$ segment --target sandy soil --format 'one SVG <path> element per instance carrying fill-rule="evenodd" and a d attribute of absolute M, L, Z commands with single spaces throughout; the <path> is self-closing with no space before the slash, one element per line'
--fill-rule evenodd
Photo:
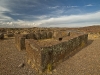
<path fill-rule="evenodd" d="M 14 39 L 10 38 L 4 40 L 0 40 L 0 75 L 36 75 L 38 74 L 34 73 L 33 69 L 25 63 L 25 56 L 26 52 L 24 51 L 18 51 L 15 45 Z"/>
<path fill-rule="evenodd" d="M 85 48 L 75 51 L 68 59 L 57 66 L 56 69 L 54 69 L 51 75 L 100 75 L 100 37 L 98 38 L 94 37 L 95 39 L 91 38 L 91 36 L 89 36 L 89 39 L 88 44 Z M 0 75 L 39 75 L 37 74 L 36 74 L 32 68 L 25 63 L 25 56 L 26 52 L 24 51 L 18 51 L 16 48 L 15 43 L 13 38 L 7 38 L 9 39 L 0 40 Z"/>

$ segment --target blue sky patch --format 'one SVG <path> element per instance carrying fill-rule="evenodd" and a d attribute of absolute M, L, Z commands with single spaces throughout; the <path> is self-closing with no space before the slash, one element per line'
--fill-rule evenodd
<path fill-rule="evenodd" d="M 99 25 L 100 23 L 98 20 L 100 19 L 100 0 L 8 0 L 0 0 L 0 26 L 8 27 L 10 26 L 15 27 L 13 26 L 22 27 L 24 26 L 29 27 L 79 27 L 93 25 Z"/>

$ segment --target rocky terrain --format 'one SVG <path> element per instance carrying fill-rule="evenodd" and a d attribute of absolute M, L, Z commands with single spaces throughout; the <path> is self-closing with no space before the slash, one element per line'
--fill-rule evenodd
<path fill-rule="evenodd" d="M 90 26 L 92 27 L 76 28 L 71 28 L 67 30 L 78 30 L 86 32 L 89 34 L 88 45 L 82 49 L 81 49 L 75 51 L 71 54 L 70 55 L 67 60 L 58 65 L 50 74 L 44 74 L 47 75 L 100 75 L 100 26 Z M 2 40 L 0 40 L 0 75 L 38 75 L 26 62 L 26 52 L 24 51 L 18 51 L 15 45 L 15 42 L 14 37 L 7 37 L 7 35 L 4 36 L 6 37 Z M 7 30 L 10 31 L 8 32 L 18 33 L 18 29 L 15 30 L 9 29 L 0 29 L 1 32 L 6 33 Z M 31 30 L 25 29 L 20 29 L 21 32 L 23 32 L 27 33 L 31 31 L 32 29 Z M 65 30 L 68 28 L 64 29 Z M 48 29 L 51 30 L 53 29 Z M 38 32 L 38 29 L 37 30 Z"/>

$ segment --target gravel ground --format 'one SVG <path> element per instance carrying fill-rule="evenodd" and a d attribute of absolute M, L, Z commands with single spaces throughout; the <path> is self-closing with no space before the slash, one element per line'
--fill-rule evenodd
<path fill-rule="evenodd" d="M 25 56 L 26 52 L 24 51 L 18 51 L 15 45 L 14 39 L 8 38 L 10 39 L 0 40 L 0 75 L 37 75 L 33 70 L 33 69 L 29 67 L 31 66 L 28 66 L 25 62 Z"/>
<path fill-rule="evenodd" d="M 89 45 L 84 48 L 78 51 L 77 51 L 68 58 L 68 59 L 57 66 L 56 69 L 53 70 L 52 75 L 100 75 L 100 39 L 97 39 L 93 40 L 89 40 L 88 44 Z M 25 63 L 25 56 L 26 52 L 24 51 L 18 51 L 16 48 L 15 44 L 14 39 L 8 38 L 10 39 L 0 40 L 0 75 L 39 75 L 37 74 L 36 74 L 32 68 Z"/>

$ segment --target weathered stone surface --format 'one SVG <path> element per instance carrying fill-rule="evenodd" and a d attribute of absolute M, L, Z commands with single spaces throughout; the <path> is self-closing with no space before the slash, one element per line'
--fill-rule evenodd
<path fill-rule="evenodd" d="M 54 31 L 53 34 L 53 38 L 58 39 L 62 37 L 68 37 L 68 35 L 69 35 L 67 31 Z"/>
<path fill-rule="evenodd" d="M 58 44 L 52 45 L 45 47 L 46 46 L 42 47 L 38 45 L 37 44 L 35 40 L 31 39 L 30 40 L 28 39 L 25 41 L 26 43 L 27 61 L 36 71 L 43 72 L 49 72 L 53 70 L 53 68 L 55 68 L 59 62 L 61 62 L 67 59 L 65 58 L 73 51 L 78 48 L 83 47 L 87 44 L 88 36 L 87 34 L 84 34 L 76 37 L 73 37 L 72 39 L 60 42 Z"/>
<path fill-rule="evenodd" d="M 52 32 L 45 32 L 44 30 L 43 32 L 34 32 L 34 33 L 30 33 L 30 34 L 17 34 L 15 35 L 15 42 L 18 48 L 18 49 L 22 50 L 21 49 L 26 49 L 24 48 L 25 47 L 25 43 L 23 42 L 23 45 L 19 44 L 22 43 L 21 41 L 25 41 L 25 39 L 34 39 L 34 40 L 49 39 L 49 38 L 52 38 Z M 18 38 L 21 37 L 21 38 Z M 20 47 L 23 46 L 23 47 Z M 26 38 L 24 39 L 24 38 Z M 23 38 L 23 39 L 22 38 Z"/>
<path fill-rule="evenodd" d="M 35 41 L 31 39 L 27 40 L 26 38 L 25 42 L 26 46 L 27 58 L 27 62 L 30 66 L 31 64 L 31 67 L 35 69 L 37 71 L 41 71 L 42 70 L 41 67 L 42 69 L 41 64 L 41 50 L 39 46 L 35 44 Z M 34 43 L 33 44 L 33 42 L 34 42 Z"/>
<path fill-rule="evenodd" d="M 2 33 L 0 33 L 0 39 L 4 39 L 4 34 Z"/>
<path fill-rule="evenodd" d="M 40 32 L 36 32 L 35 34 L 34 32 L 34 36 L 35 40 L 39 40 L 41 35 Z"/>
<path fill-rule="evenodd" d="M 68 31 L 67 36 L 70 36 L 70 32 L 69 33 Z"/>
<path fill-rule="evenodd" d="M 47 33 L 43 31 L 44 32 L 40 32 L 40 39 L 47 39 Z"/>
<path fill-rule="evenodd" d="M 27 34 L 22 35 L 18 34 L 16 35 L 15 36 L 15 43 L 19 51 L 21 50 L 25 50 L 25 42 L 26 36 Z"/>
<path fill-rule="evenodd" d="M 16 45 L 19 50 L 23 50 L 26 49 L 27 55 L 27 63 L 33 67 L 31 68 L 34 68 L 37 72 L 41 73 L 45 72 L 49 72 L 53 70 L 53 67 L 54 69 L 57 65 L 58 64 L 63 61 L 66 60 L 66 59 L 70 53 L 74 51 L 76 49 L 80 47 L 80 48 L 84 47 L 87 43 L 88 38 L 88 34 L 71 33 L 70 37 L 65 30 L 63 33 L 63 31 L 55 32 L 37 31 L 39 32 L 35 32 L 28 34 L 17 34 L 15 37 L 15 41 Z M 44 40 L 45 39 L 47 40 Z"/>
<path fill-rule="evenodd" d="M 47 32 L 47 40 L 49 38 L 53 38 L 53 32 Z"/>
<path fill-rule="evenodd" d="M 12 33 L 7 33 L 8 38 L 9 37 L 13 37 L 15 35 Z"/>
<path fill-rule="evenodd" d="M 34 39 L 34 35 L 35 34 L 31 33 L 26 35 L 26 39 Z"/>
<path fill-rule="evenodd" d="M 26 64 L 22 63 L 17 66 L 20 68 L 21 68 L 25 66 L 25 65 Z"/>

